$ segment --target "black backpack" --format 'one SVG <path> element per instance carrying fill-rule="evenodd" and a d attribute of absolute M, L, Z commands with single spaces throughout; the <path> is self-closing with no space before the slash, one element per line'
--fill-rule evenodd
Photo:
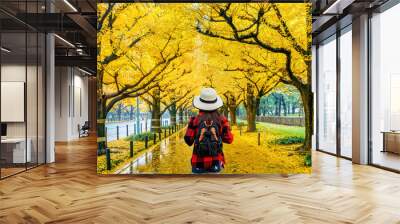
<path fill-rule="evenodd" d="M 219 128 L 217 124 L 215 122 L 211 122 L 211 124 L 208 124 L 204 121 L 199 124 L 199 126 L 198 131 L 195 137 L 195 146 L 196 154 L 200 156 L 217 156 L 219 152 L 223 151 L 222 150 L 222 139 L 219 132 Z M 211 131 L 212 128 L 215 128 L 216 135 L 217 139 L 216 140 Z M 202 130 L 204 130 L 204 133 L 202 139 L 200 139 L 201 137 Z"/>

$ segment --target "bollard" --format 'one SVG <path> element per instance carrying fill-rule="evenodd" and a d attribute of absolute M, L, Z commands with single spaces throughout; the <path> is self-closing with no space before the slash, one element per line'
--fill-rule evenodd
<path fill-rule="evenodd" d="M 159 137 L 159 141 L 161 141 L 161 137 L 162 131 L 160 128 L 160 131 L 158 133 Z"/>
<path fill-rule="evenodd" d="M 166 134 L 166 129 L 164 129 L 164 139 L 165 139 L 167 135 Z"/>
<path fill-rule="evenodd" d="M 133 151 L 133 141 L 130 141 L 130 157 L 133 157 L 134 152 Z"/>
<path fill-rule="evenodd" d="M 169 135 L 171 135 L 171 127 L 170 126 L 168 127 Z"/>
<path fill-rule="evenodd" d="M 156 144 L 156 136 L 157 138 L 155 131 L 153 134 L 153 143 Z"/>
<path fill-rule="evenodd" d="M 148 135 L 146 135 L 145 138 L 145 147 L 147 150 L 148 146 Z"/>
<path fill-rule="evenodd" d="M 240 133 L 240 137 L 242 134 L 242 126 L 239 127 Z"/>
<path fill-rule="evenodd" d="M 258 145 L 260 145 L 260 132 L 258 132 Z"/>
<path fill-rule="evenodd" d="M 107 170 L 111 170 L 111 162 L 110 153 L 110 149 L 108 148 L 106 148 L 106 164 Z"/>
<path fill-rule="evenodd" d="M 117 126 L 117 140 L 119 140 L 119 126 Z"/>
<path fill-rule="evenodd" d="M 127 124 L 126 127 L 126 136 L 129 136 L 129 128 Z"/>

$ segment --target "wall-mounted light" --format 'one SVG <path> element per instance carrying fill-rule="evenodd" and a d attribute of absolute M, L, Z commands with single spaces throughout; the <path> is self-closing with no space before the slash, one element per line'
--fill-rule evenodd
<path fill-rule="evenodd" d="M 0 47 L 1 51 L 8 53 L 9 53 L 12 51 L 6 48 L 2 47 L 1 48 Z"/>
<path fill-rule="evenodd" d="M 343 10 L 353 3 L 356 0 L 337 0 L 326 9 L 324 11 L 322 14 L 325 15 L 339 15 L 343 13 Z"/>
<path fill-rule="evenodd" d="M 64 0 L 64 3 L 70 7 L 74 12 L 78 12 L 78 11 L 68 0 Z"/>
<path fill-rule="evenodd" d="M 75 48 L 75 45 L 65 39 L 60 36 L 56 34 L 53 35 L 63 42 L 73 48 Z"/>
<path fill-rule="evenodd" d="M 85 74 L 86 74 L 90 76 L 93 74 L 85 70 L 78 67 L 78 70 Z"/>

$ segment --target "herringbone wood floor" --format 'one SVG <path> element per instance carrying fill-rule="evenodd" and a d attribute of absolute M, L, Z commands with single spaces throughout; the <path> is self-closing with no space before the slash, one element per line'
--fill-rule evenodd
<path fill-rule="evenodd" d="M 16 176 L 0 181 L 0 223 L 173 223 L 375 223 L 400 223 L 400 175 L 381 170 L 373 167 L 353 165 L 348 161 L 320 153 L 314 153 L 314 174 L 309 175 L 282 176 L 278 175 L 242 176 L 160 176 L 155 177 L 145 176 L 136 177 L 130 176 L 110 176 L 102 177 L 96 175 L 96 146 L 93 138 L 77 142 L 57 145 L 57 163 L 37 168 Z"/>

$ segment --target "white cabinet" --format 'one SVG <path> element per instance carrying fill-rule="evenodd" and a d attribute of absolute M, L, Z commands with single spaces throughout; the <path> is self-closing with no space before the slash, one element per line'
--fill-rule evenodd
<path fill-rule="evenodd" d="M 20 163 L 31 162 L 32 160 L 32 155 L 31 151 L 32 143 L 31 139 L 28 138 L 26 142 L 24 138 L 9 138 L 1 140 L 1 144 L 12 148 L 12 163 Z M 27 143 L 26 152 L 25 149 L 25 144 Z"/>

